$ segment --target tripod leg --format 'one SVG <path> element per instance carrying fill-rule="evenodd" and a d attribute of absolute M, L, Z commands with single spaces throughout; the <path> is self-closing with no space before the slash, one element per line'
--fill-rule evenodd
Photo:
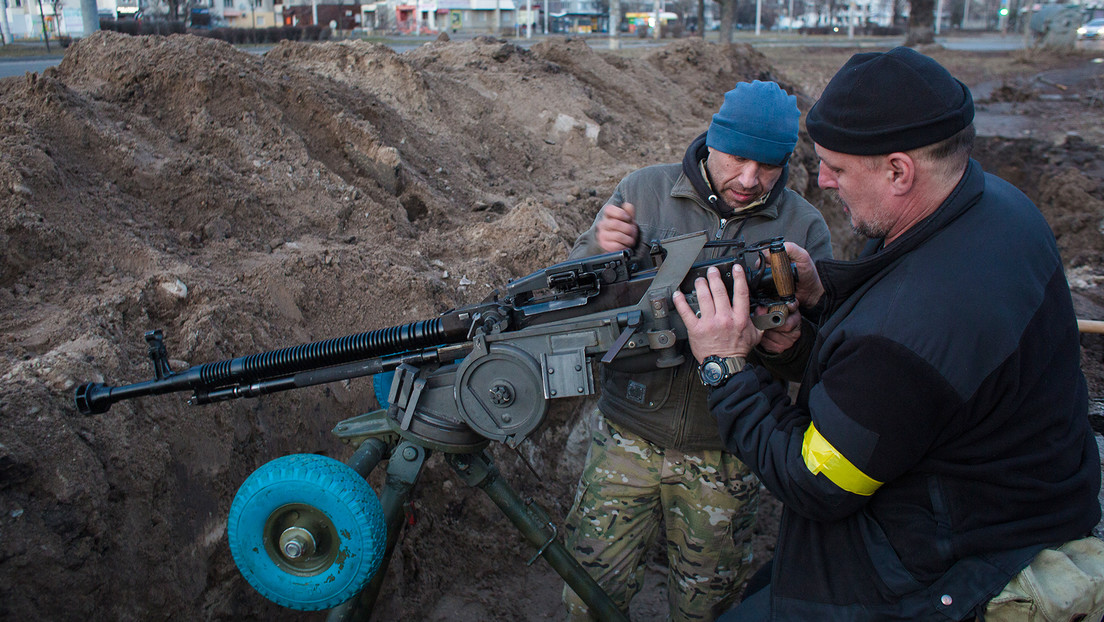
<path fill-rule="evenodd" d="M 383 459 L 387 457 L 388 451 L 388 444 L 377 438 L 368 438 L 360 444 L 357 450 L 349 459 L 346 464 L 352 468 L 360 475 L 367 479 L 370 474 Z"/>
<path fill-rule="evenodd" d="M 381 566 L 367 586 L 354 598 L 330 610 L 326 622 L 365 622 L 369 620 L 384 580 L 391 557 L 405 518 L 404 511 L 414 485 L 428 455 L 427 448 L 405 441 L 398 444 L 392 454 L 388 465 L 386 483 L 380 497 L 387 527 L 387 543 Z M 349 461 L 349 465 L 366 478 L 372 468 L 382 460 L 385 444 L 375 438 L 365 441 Z M 371 442 L 371 447 L 365 448 Z"/>
<path fill-rule="evenodd" d="M 488 495 L 534 547 L 539 549 L 530 564 L 539 556 L 543 556 L 572 589 L 578 594 L 596 616 L 603 621 L 628 621 L 627 615 L 618 608 L 598 584 L 577 562 L 558 539 L 555 526 L 543 511 L 534 504 L 524 502 L 501 476 L 497 468 L 486 453 L 473 454 L 448 454 L 446 459 L 469 486 L 479 487 Z"/>

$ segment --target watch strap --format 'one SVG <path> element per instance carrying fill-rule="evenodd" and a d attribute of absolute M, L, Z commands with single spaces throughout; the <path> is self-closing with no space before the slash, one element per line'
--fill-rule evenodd
<path fill-rule="evenodd" d="M 725 379 L 743 370 L 746 365 L 746 359 L 743 357 L 720 357 L 720 359 L 725 368 Z"/>

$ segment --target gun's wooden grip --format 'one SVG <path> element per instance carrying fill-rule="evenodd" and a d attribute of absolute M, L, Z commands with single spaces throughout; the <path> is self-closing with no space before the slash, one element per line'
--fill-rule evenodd
<path fill-rule="evenodd" d="M 1083 333 L 1104 334 L 1104 321 L 1077 319 L 1078 330 Z"/>
<path fill-rule="evenodd" d="M 795 293 L 795 289 L 791 264 L 790 260 L 783 244 L 771 244 L 769 261 L 771 266 L 772 276 L 776 290 L 780 298 L 784 299 L 792 297 Z"/>

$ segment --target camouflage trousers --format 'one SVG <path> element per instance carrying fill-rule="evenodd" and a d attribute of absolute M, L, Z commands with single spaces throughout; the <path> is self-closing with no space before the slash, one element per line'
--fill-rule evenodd
<path fill-rule="evenodd" d="M 990 600 L 981 619 L 987 622 L 1050 622 L 1076 620 L 1098 622 L 1104 614 L 1104 542 L 1091 536 L 1041 551 L 1026 568 L 1013 578 L 997 596 Z"/>
<path fill-rule="evenodd" d="M 567 519 L 566 547 L 624 612 L 641 587 L 646 555 L 663 522 L 666 527 L 670 620 L 712 620 L 732 605 L 753 561 L 751 541 L 758 501 L 759 480 L 733 455 L 716 449 L 686 453 L 661 447 L 631 433 L 618 429 L 599 413 L 574 502 Z M 566 585 L 562 596 L 570 620 L 593 620 L 584 602 Z"/>

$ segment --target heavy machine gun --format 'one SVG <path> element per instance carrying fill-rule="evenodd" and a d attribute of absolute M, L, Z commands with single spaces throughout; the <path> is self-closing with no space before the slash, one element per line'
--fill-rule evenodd
<path fill-rule="evenodd" d="M 591 396 L 595 391 L 593 362 L 649 369 L 678 366 L 685 360 L 686 329 L 669 301 L 677 288 L 695 305 L 694 280 L 712 266 L 719 268 L 731 291 L 733 267 L 741 264 L 754 305 L 767 309 L 753 320 L 763 330 L 783 324 L 797 277 L 780 237 L 755 244 L 712 240 L 703 232 L 650 243 L 643 253 L 617 252 L 559 263 L 513 281 L 481 302 L 446 312 L 437 318 L 171 371 L 161 330 L 145 334 L 155 378 L 121 387 L 89 382 L 76 388 L 76 409 L 86 415 L 106 412 L 116 401 L 189 390 L 192 404 L 204 404 L 393 372 L 386 408 L 339 422 L 333 433 L 358 448 L 346 464 L 315 454 L 286 455 L 261 466 L 241 486 L 230 509 L 228 533 L 233 558 L 247 581 L 264 596 L 284 606 L 304 610 L 330 609 L 329 620 L 368 619 L 375 603 L 387 563 L 403 521 L 403 509 L 430 451 L 440 451 L 465 483 L 483 489 L 538 551 L 531 561 L 542 555 L 601 619 L 618 620 L 625 617 L 559 542 L 554 522 L 537 506 L 523 502 L 501 477 L 485 449 L 492 440 L 516 448 L 543 424 L 550 399 Z M 386 484 L 378 498 L 365 479 L 383 461 L 388 461 Z M 715 258 L 697 261 L 705 249 L 718 247 Z"/>

